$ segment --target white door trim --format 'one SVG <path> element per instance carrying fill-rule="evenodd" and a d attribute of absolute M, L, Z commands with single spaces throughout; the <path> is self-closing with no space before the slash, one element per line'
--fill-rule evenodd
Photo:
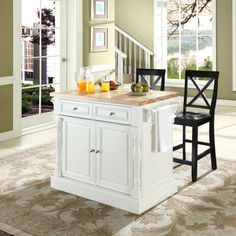
<path fill-rule="evenodd" d="M 14 34 L 13 43 L 13 53 L 14 57 L 13 62 L 13 66 L 14 70 L 13 75 L 13 127 L 14 137 L 17 137 L 21 135 L 21 52 L 21 9 L 21 0 L 13 0 L 13 30 Z"/>
<path fill-rule="evenodd" d="M 70 0 L 72 1 L 67 1 L 67 60 L 67 81 L 66 88 L 69 89 L 74 89 L 75 87 L 75 73 L 79 73 L 79 68 L 83 66 L 83 0 Z"/>
<path fill-rule="evenodd" d="M 0 86 L 1 85 L 13 85 L 13 130 L 6 132 L 0 134 L 0 141 L 2 141 L 15 138 L 20 136 L 21 134 L 21 11 L 18 9 L 21 9 L 21 0 L 13 0 L 13 75 L 11 76 L 1 78 Z"/>

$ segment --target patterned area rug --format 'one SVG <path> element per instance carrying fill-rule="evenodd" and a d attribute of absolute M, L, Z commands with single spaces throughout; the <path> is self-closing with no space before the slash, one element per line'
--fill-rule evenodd
<path fill-rule="evenodd" d="M 47 145 L 0 159 L 0 230 L 7 232 L 13 235 L 28 236 L 32 235 L 37 236 L 127 236 L 164 236 L 201 235 L 213 236 L 236 235 L 236 163 L 222 160 L 218 161 L 219 169 L 211 173 L 210 168 L 210 161 L 207 157 L 199 162 L 200 178 L 196 183 L 192 184 L 190 180 L 190 167 L 186 166 L 180 166 L 174 170 L 176 178 L 178 182 L 178 193 L 153 208 L 145 213 L 139 216 L 92 201 L 59 191 L 50 188 L 49 177 L 52 173 L 55 159 L 55 147 L 53 143 Z"/>

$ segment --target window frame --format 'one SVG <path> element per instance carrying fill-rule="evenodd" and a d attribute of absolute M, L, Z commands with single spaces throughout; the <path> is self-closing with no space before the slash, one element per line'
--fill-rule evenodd
<path fill-rule="evenodd" d="M 22 92 L 23 91 L 29 89 L 35 88 L 39 90 L 39 96 L 38 113 L 33 115 L 22 117 L 23 121 L 24 119 L 28 121 L 27 117 L 31 120 L 32 118 L 37 117 L 36 119 L 42 115 L 42 114 L 47 113 L 50 118 L 48 119 L 52 121 L 52 116 L 50 113 L 54 112 L 53 111 L 47 112 L 42 112 L 42 93 L 43 87 L 48 86 L 60 86 L 61 88 L 61 78 L 60 69 L 57 67 L 55 71 L 56 75 L 59 75 L 60 80 L 52 83 L 45 83 L 45 85 L 42 81 L 42 75 L 41 71 L 43 60 L 46 59 L 56 60 L 58 65 L 60 66 L 60 52 L 58 55 L 58 52 L 62 51 L 57 51 L 58 48 L 60 48 L 60 44 L 55 44 L 56 48 L 56 52 L 51 55 L 43 55 L 42 52 L 42 31 L 43 29 L 48 30 L 51 28 L 44 28 L 42 24 L 41 17 L 41 12 L 43 8 L 42 3 L 43 0 L 39 0 L 40 7 L 39 9 L 40 15 L 40 19 L 39 17 L 40 22 L 38 26 L 33 28 L 28 28 L 31 30 L 39 30 L 39 55 L 36 56 L 34 55 L 28 58 L 25 55 L 22 50 L 22 69 L 21 67 L 23 82 L 25 81 L 25 76 L 24 74 L 26 70 L 25 69 L 25 60 L 28 59 L 32 60 L 34 64 L 34 60 L 39 60 L 39 84 L 33 84 L 26 87 L 21 87 Z M 60 25 L 59 28 L 56 24 L 53 29 L 55 30 L 55 41 L 60 41 L 62 29 Z M 61 21 L 61 5 L 56 13 L 55 18 L 59 18 L 60 23 Z M 64 3 L 61 0 L 59 4 L 60 4 Z M 58 4 L 55 0 L 54 4 Z M 22 41 L 23 44 L 27 41 Z M 60 33 L 58 35 L 58 29 Z M 46 114 L 43 116 L 47 116 Z M 29 124 L 29 122 L 26 123 Z M 24 49 L 25 51 L 25 46 Z"/>
<path fill-rule="evenodd" d="M 154 3 L 154 29 L 155 27 L 154 34 L 154 47 L 155 53 L 154 66 L 157 68 L 163 68 L 167 70 L 167 58 L 168 54 L 167 52 L 168 48 L 167 39 L 167 8 L 168 0 L 155 0 Z M 212 45 L 213 51 L 212 60 L 213 70 L 217 69 L 216 68 L 216 0 L 212 0 L 212 16 L 213 14 L 212 23 L 212 31 L 213 29 L 212 36 Z M 184 86 L 184 79 L 169 79 L 167 76 L 166 82 L 166 86 L 168 87 L 172 87 L 183 88 Z M 198 81 L 199 85 L 204 84 L 206 83 L 203 81 Z M 158 22 L 158 19 L 162 20 Z M 208 87 L 211 89 L 212 87 L 213 86 Z M 191 88 L 191 85 L 188 86 Z M 162 35 L 162 37 L 159 36 Z M 236 80 L 235 83 L 236 85 Z"/>
<path fill-rule="evenodd" d="M 60 74 L 60 81 L 56 81 L 56 82 L 51 84 L 53 86 L 60 86 L 61 91 L 62 90 L 66 89 L 67 85 L 67 76 L 68 70 L 67 72 L 68 64 L 66 61 L 67 56 L 67 51 L 68 47 L 66 43 L 68 35 L 67 27 L 67 23 L 68 5 L 66 0 L 60 0 L 60 8 L 57 14 L 60 14 L 60 25 L 59 36 L 60 38 L 58 46 L 60 49 L 60 56 L 58 55 L 57 51 L 54 56 L 54 53 L 52 58 L 55 58 L 55 60 L 59 60 L 59 65 L 56 72 L 58 74 Z M 34 131 L 35 127 L 39 127 L 38 129 L 40 130 L 47 126 L 55 123 L 53 116 L 53 111 L 49 112 L 36 114 L 31 116 L 21 117 L 22 131 L 23 134 L 29 133 L 32 129 Z M 27 88 L 36 88 L 41 89 L 45 86 L 50 85 L 48 84 L 42 84 L 40 79 L 40 84 L 36 85 L 32 85 Z M 33 57 L 33 59 L 42 57 L 40 58 L 44 58 L 40 51 L 40 56 Z M 57 25 L 55 25 L 55 31 L 59 31 Z M 21 92 L 25 89 L 20 85 L 20 90 Z M 21 20 L 20 21 L 20 31 L 22 27 Z M 47 57 L 51 57 L 51 55 L 47 55 Z M 38 109 L 41 109 L 40 105 Z M 75 3 L 73 7 L 74 10 Z M 21 61 L 23 58 L 21 56 Z M 21 38 L 20 41 L 21 43 Z"/>

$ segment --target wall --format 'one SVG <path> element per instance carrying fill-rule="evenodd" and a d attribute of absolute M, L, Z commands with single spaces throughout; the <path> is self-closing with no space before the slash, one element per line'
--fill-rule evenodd
<path fill-rule="evenodd" d="M 216 44 L 216 69 L 220 71 L 219 88 L 219 94 L 218 98 L 222 99 L 231 100 L 236 100 L 236 92 L 232 92 L 232 23 L 232 0 L 216 0 L 217 17 L 216 28 L 217 31 L 216 36 L 217 37 Z M 153 5 L 153 0 L 116 0 L 115 8 L 116 16 L 116 24 L 122 29 L 126 31 L 139 41 L 152 50 L 154 45 L 153 38 L 154 40 L 153 23 L 154 14 Z M 182 95 L 183 89 L 173 87 L 171 88 L 167 88 L 168 90 L 172 90 L 179 91 Z"/>
<path fill-rule="evenodd" d="M 12 76 L 13 74 L 13 46 L 12 48 L 13 42 L 13 31 L 12 33 L 13 25 L 13 17 L 12 12 L 13 8 L 13 4 L 12 0 L 1 0 L 0 3 L 0 77 L 7 76 Z"/>
<path fill-rule="evenodd" d="M 217 0 L 217 61 L 216 59 L 217 68 L 220 72 L 219 89 L 219 98 L 226 99 L 236 100 L 236 92 L 232 92 L 232 78 L 233 74 L 232 67 L 232 58 L 233 60 L 232 53 L 232 1 L 236 0 L 225 0 L 223 1 Z"/>
<path fill-rule="evenodd" d="M 1 133 L 13 130 L 13 85 L 2 85 L 4 86 L 0 86 L 0 108 L 1 110 L 0 115 L 0 133 Z"/>
<path fill-rule="evenodd" d="M 2 85 L 9 79 L 4 77 L 13 76 L 13 0 L 1 0 L 0 3 L 0 133 L 7 132 L 13 130 L 13 85 Z"/>
<path fill-rule="evenodd" d="M 154 20 L 153 22 L 154 16 L 154 9 L 153 11 L 154 4 L 154 0 L 115 0 L 115 11 L 116 15 L 115 19 L 116 25 L 128 33 L 137 40 L 139 41 L 152 51 L 154 51 Z"/>
<path fill-rule="evenodd" d="M 92 66 L 106 64 L 110 64 L 115 63 L 115 59 L 114 44 L 115 40 L 114 35 L 115 9 L 115 0 L 109 0 L 108 19 L 106 20 L 91 20 L 91 0 L 83 0 L 83 65 L 86 66 Z M 91 35 L 91 27 L 108 27 L 108 51 L 98 52 L 91 52 L 91 40 L 90 42 Z M 99 74 L 103 74 L 105 73 L 101 73 Z M 96 76 L 99 77 L 99 75 Z"/>

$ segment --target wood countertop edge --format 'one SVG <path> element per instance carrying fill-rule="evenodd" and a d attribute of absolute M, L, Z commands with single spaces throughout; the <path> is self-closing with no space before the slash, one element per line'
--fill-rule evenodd
<path fill-rule="evenodd" d="M 118 99 L 114 98 L 100 98 L 92 97 L 80 96 L 77 94 L 71 94 L 64 92 L 66 93 L 61 92 L 61 93 L 54 92 L 50 94 L 52 97 L 56 97 L 67 100 L 71 99 L 86 102 L 94 102 L 111 104 L 115 104 L 131 106 L 135 106 L 139 107 L 152 104 L 153 103 L 155 103 L 167 100 L 168 99 L 174 98 L 179 96 L 179 92 L 165 91 L 166 92 L 171 92 L 171 94 L 169 94 L 161 96 L 155 98 L 151 98 L 147 101 L 148 100 L 140 101 L 135 101 L 135 95 L 134 97 L 134 101 L 122 101 Z"/>

